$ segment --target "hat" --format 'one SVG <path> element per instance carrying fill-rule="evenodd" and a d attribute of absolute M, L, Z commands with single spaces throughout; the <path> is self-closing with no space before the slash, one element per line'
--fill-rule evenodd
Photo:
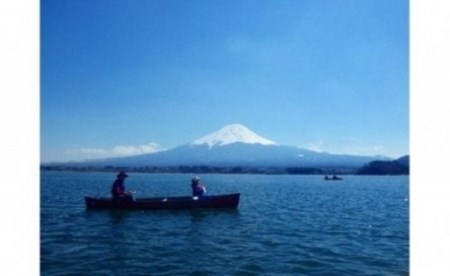
<path fill-rule="evenodd" d="M 192 182 L 195 183 L 200 181 L 200 178 L 197 176 L 196 176 L 192 178 Z"/>
<path fill-rule="evenodd" d="M 123 171 L 121 171 L 118 175 L 117 173 L 117 177 L 128 177 L 128 175 Z"/>

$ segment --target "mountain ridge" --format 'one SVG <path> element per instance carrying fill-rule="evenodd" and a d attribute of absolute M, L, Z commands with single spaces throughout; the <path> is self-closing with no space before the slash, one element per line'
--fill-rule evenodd
<path fill-rule="evenodd" d="M 146 154 L 123 157 L 110 158 L 78 162 L 64 163 L 76 166 L 112 166 L 135 167 L 151 166 L 155 167 L 162 166 L 212 166 L 231 167 L 235 166 L 254 167 L 297 167 L 326 168 L 334 167 L 345 168 L 356 168 L 375 160 L 392 160 L 388 157 L 372 156 L 363 156 L 344 154 L 334 154 L 323 152 L 319 152 L 297 147 L 280 145 L 255 133 L 244 126 L 239 124 L 232 124 L 224 127 L 219 130 L 188 143 L 168 150 Z"/>

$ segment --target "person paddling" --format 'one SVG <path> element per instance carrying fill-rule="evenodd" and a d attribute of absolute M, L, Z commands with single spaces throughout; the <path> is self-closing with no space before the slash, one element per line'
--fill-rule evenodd
<path fill-rule="evenodd" d="M 133 200 L 132 194 L 130 192 L 126 191 L 125 190 L 124 180 L 129 176 L 124 172 L 122 170 L 118 175 L 117 173 L 117 178 L 114 182 L 111 189 L 112 196 L 114 200 Z"/>
<path fill-rule="evenodd" d="M 206 195 L 206 189 L 200 182 L 200 178 L 197 176 L 191 179 L 193 180 L 191 181 L 192 195 L 194 197 L 201 197 Z"/>

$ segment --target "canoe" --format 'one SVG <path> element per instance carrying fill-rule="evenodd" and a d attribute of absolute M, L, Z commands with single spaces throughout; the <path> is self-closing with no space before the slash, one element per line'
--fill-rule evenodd
<path fill-rule="evenodd" d="M 343 180 L 343 178 L 339 177 L 325 177 L 324 180 Z"/>
<path fill-rule="evenodd" d="M 240 196 L 239 192 L 234 194 L 218 195 L 213 195 L 205 197 L 194 197 L 190 196 L 186 197 L 169 197 L 147 198 L 137 198 L 133 200 L 114 200 L 111 198 L 103 198 L 85 197 L 86 209 L 123 209 L 150 210 L 173 209 L 192 209 L 215 208 L 221 208 L 234 209 L 238 207 Z"/>

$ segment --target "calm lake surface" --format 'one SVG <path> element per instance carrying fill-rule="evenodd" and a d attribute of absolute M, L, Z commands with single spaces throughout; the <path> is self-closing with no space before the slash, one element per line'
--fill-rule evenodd
<path fill-rule="evenodd" d="M 405 176 L 344 176 L 344 181 L 324 181 L 322 176 L 238 175 L 205 174 L 200 176 L 210 194 L 241 192 L 241 200 L 237 210 L 123 211 L 86 211 L 83 196 L 109 196 L 110 187 L 115 178 L 115 173 L 41 172 L 41 275 L 83 275 L 87 274 L 122 275 L 321 275 L 409 275 L 409 179 Z M 136 197 L 169 196 L 190 195 L 190 180 L 193 174 L 156 174 L 130 173 L 126 183 L 127 189 L 137 191 Z"/>

